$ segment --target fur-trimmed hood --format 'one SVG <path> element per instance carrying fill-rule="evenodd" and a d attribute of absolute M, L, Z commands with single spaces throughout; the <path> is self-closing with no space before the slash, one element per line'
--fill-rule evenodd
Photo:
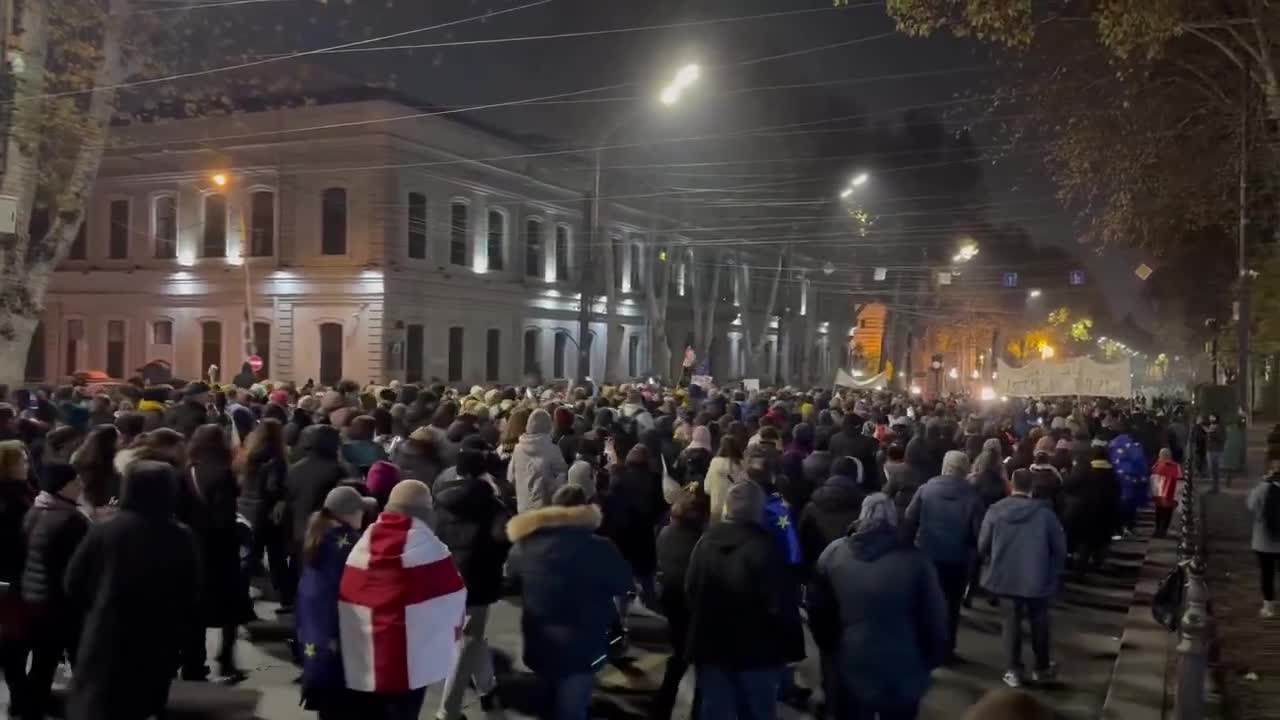
<path fill-rule="evenodd" d="M 602 522 L 602 513 L 596 505 L 589 505 L 569 507 L 553 506 L 527 511 L 516 516 L 509 520 L 506 527 L 507 536 L 512 543 L 517 542 L 542 529 L 568 527 L 583 528 L 594 531 Z"/>

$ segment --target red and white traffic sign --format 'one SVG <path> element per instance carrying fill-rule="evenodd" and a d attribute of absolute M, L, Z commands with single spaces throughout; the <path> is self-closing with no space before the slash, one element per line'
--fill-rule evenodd
<path fill-rule="evenodd" d="M 252 355 L 245 359 L 251 371 L 255 373 L 260 372 L 264 366 L 264 361 L 259 355 Z"/>

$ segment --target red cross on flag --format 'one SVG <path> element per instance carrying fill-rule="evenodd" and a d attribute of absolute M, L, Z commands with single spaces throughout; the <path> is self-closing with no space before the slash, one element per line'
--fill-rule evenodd
<path fill-rule="evenodd" d="M 401 692 L 421 688 L 444 679 L 455 663 L 459 633 L 464 619 L 466 595 L 464 584 L 448 549 L 423 521 L 403 514 L 383 512 L 356 544 L 348 559 L 339 590 L 340 639 L 347 687 L 365 692 Z"/>

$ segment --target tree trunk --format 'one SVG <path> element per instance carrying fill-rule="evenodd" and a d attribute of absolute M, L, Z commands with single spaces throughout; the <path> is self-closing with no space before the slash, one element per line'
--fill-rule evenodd
<path fill-rule="evenodd" d="M 785 263 L 785 257 L 789 249 L 779 252 L 767 303 L 758 334 L 753 332 L 750 316 L 750 278 L 751 274 L 749 266 L 740 262 L 739 266 L 743 280 L 742 294 L 744 299 L 743 303 L 742 322 L 745 343 L 747 347 L 745 377 L 759 377 L 755 374 L 769 334 L 771 319 L 774 313 L 780 281 Z M 762 368 L 767 370 L 767 360 Z"/>
<path fill-rule="evenodd" d="M 89 96 L 81 138 L 69 171 L 53 196 L 56 212 L 48 232 L 41 238 L 29 238 L 27 227 L 40 176 L 39 139 L 45 106 L 42 99 L 48 52 L 48 2 L 24 2 L 20 43 L 24 72 L 14 78 L 14 108 L 6 144 L 4 175 L 0 193 L 19 197 L 17 233 L 0 235 L 0 347 L 0 383 L 20 383 L 24 378 L 25 362 L 31 339 L 42 313 L 51 274 L 70 249 L 82 221 L 85 203 L 98 173 L 115 97 L 114 89 L 94 92 Z M 103 32 L 102 58 L 94 74 L 94 87 L 113 87 L 124 79 L 122 39 L 129 10 L 127 0 L 117 0 L 107 15 Z"/>
<path fill-rule="evenodd" d="M 600 376 L 600 380 L 606 383 L 615 382 L 613 363 L 614 357 L 621 345 L 622 327 L 615 322 L 618 297 L 615 249 L 612 236 L 606 231 L 599 233 L 599 247 L 604 251 L 600 254 L 604 267 L 605 289 L 605 317 L 606 337 L 604 358 Z"/>

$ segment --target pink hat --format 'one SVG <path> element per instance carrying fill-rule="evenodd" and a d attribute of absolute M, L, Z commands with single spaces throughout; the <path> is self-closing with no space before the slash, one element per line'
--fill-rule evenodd
<path fill-rule="evenodd" d="M 274 404 L 282 406 L 287 406 L 289 402 L 289 393 L 285 390 L 274 390 L 269 395 L 269 401 Z"/>
<path fill-rule="evenodd" d="M 366 478 L 366 485 L 369 491 L 374 497 L 385 500 L 390 494 L 392 489 L 401 479 L 401 473 L 399 467 L 389 461 L 377 461 L 371 466 Z"/>

